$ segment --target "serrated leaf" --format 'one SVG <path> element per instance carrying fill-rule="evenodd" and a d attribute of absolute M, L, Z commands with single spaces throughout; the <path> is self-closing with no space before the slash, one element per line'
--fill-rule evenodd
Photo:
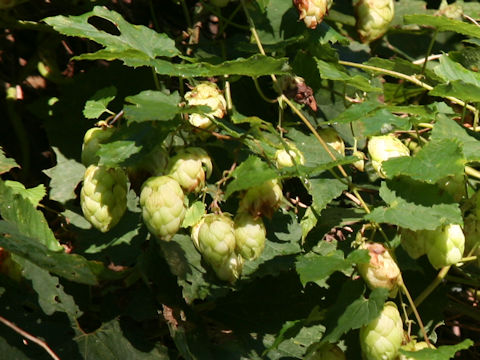
<path fill-rule="evenodd" d="M 202 217 L 206 212 L 205 205 L 206 204 L 201 201 L 197 201 L 190 205 L 186 212 L 184 220 L 182 224 L 182 228 L 187 228 L 196 224 Z"/>
<path fill-rule="evenodd" d="M 22 183 L 15 181 L 6 180 L 4 184 L 13 190 L 13 194 L 18 194 L 27 199 L 31 202 L 34 207 L 37 207 L 39 203 L 43 198 L 46 194 L 46 190 L 45 185 L 41 184 L 33 188 L 26 189 Z"/>
<path fill-rule="evenodd" d="M 473 71 L 469 70 L 465 68 L 458 62 L 454 61 L 444 54 L 440 57 L 439 61 L 439 65 L 434 68 L 434 72 L 441 77 L 446 81 L 460 80 L 466 83 L 474 85 L 478 87 L 480 86 L 480 75 Z"/>
<path fill-rule="evenodd" d="M 83 178 L 85 171 L 85 166 L 78 162 L 72 159 L 68 159 L 62 154 L 58 148 L 52 147 L 56 155 L 57 165 L 49 169 L 42 171 L 51 179 L 50 184 L 50 199 L 57 201 L 63 204 L 72 199 L 76 198 L 74 191 L 78 184 Z"/>
<path fill-rule="evenodd" d="M 171 94 L 167 94 L 159 91 L 146 90 L 136 95 L 127 97 L 125 100 L 133 105 L 125 105 L 124 110 L 126 119 L 130 122 L 136 122 L 162 120 L 172 120 L 182 109 L 178 106 L 181 99 L 177 91 Z"/>
<path fill-rule="evenodd" d="M 405 15 L 404 20 L 405 24 L 416 24 L 424 26 L 434 27 L 440 31 L 450 31 L 469 36 L 473 37 L 480 38 L 480 29 L 478 26 L 463 21 L 452 19 L 442 16 L 429 15 L 417 14 L 412 15 Z"/>
<path fill-rule="evenodd" d="M 19 167 L 19 166 L 14 159 L 6 157 L 2 147 L 0 145 L 0 174 L 6 173 L 7 172 L 11 170 L 12 168 Z"/>
<path fill-rule="evenodd" d="M 460 343 L 453 345 L 446 345 L 440 346 L 436 349 L 430 349 L 426 348 L 415 352 L 407 351 L 400 349 L 400 353 L 404 355 L 409 359 L 422 360 L 448 360 L 454 358 L 456 353 L 459 351 L 467 349 L 473 345 L 473 340 L 467 339 Z"/>
<path fill-rule="evenodd" d="M 371 85 L 368 79 L 360 75 L 353 75 L 353 76 L 346 71 L 338 65 L 332 64 L 319 59 L 316 59 L 318 69 L 320 73 L 322 78 L 332 80 L 339 81 L 343 81 L 347 84 L 351 86 L 355 87 L 363 91 L 372 92 L 381 92 L 381 89 Z"/>
<path fill-rule="evenodd" d="M 37 239 L 39 243 L 45 246 L 52 251 L 62 251 L 63 247 L 59 243 L 50 229 L 44 215 L 38 210 L 36 208 L 29 199 L 17 194 L 13 189 L 7 186 L 4 182 L 0 181 L 0 212 L 1 216 L 5 221 L 10 223 L 17 227 L 22 233 L 29 236 L 33 236 Z"/>
<path fill-rule="evenodd" d="M 84 107 L 83 114 L 86 118 L 93 119 L 99 118 L 102 114 L 108 110 L 107 105 L 114 99 L 117 92 L 116 88 L 114 86 L 110 86 L 99 90 L 95 93 L 91 99 L 87 100 Z"/>
<path fill-rule="evenodd" d="M 431 91 L 430 89 L 429 94 L 433 96 L 448 97 L 455 97 L 462 100 L 466 102 L 480 102 L 480 87 L 465 82 L 461 80 L 454 80 L 446 84 L 442 84 L 435 86 Z"/>
<path fill-rule="evenodd" d="M 474 137 L 469 135 L 466 129 L 454 121 L 441 114 L 440 114 L 437 121 L 434 126 L 431 137 L 432 141 L 435 141 L 443 139 L 456 139 L 462 147 L 464 156 L 468 162 L 480 161 L 480 141 Z"/>
<path fill-rule="evenodd" d="M 371 213 L 366 215 L 364 219 L 380 223 L 387 223 L 410 229 L 415 231 L 424 229 L 433 230 L 442 225 L 447 224 L 463 224 L 463 220 L 461 215 L 461 211 L 457 203 L 442 203 L 442 197 L 438 188 L 433 185 L 418 183 L 411 181 L 406 181 L 402 179 L 397 182 L 382 182 L 380 189 L 380 196 L 386 202 L 388 206 L 374 208 Z"/>
<path fill-rule="evenodd" d="M 227 198 L 232 194 L 237 191 L 245 190 L 254 186 L 260 185 L 269 180 L 277 178 L 278 176 L 277 172 L 270 167 L 263 161 L 259 158 L 254 156 L 249 156 L 246 161 L 242 162 L 233 172 L 232 175 L 234 179 L 227 186 L 225 194 L 225 198 Z M 255 177 L 251 175 L 255 173 Z"/>
<path fill-rule="evenodd" d="M 106 144 L 100 144 L 100 149 L 96 152 L 100 156 L 99 165 L 115 166 L 122 163 L 133 155 L 138 153 L 143 149 L 142 145 L 137 145 L 137 142 L 134 140 L 120 140 L 116 141 L 113 141 Z"/>
<path fill-rule="evenodd" d="M 465 161 L 462 150 L 455 140 L 444 139 L 437 141 L 431 141 L 426 145 L 413 157 L 401 157 L 390 159 L 382 163 L 382 167 L 388 178 L 401 175 L 405 175 L 417 180 L 429 183 L 436 183 L 437 181 L 450 175 L 462 174 L 464 171 Z"/>
<path fill-rule="evenodd" d="M 327 329 L 326 334 L 322 339 L 320 344 L 330 343 L 334 343 L 338 341 L 344 333 L 354 329 L 358 329 L 375 319 L 380 313 L 388 296 L 388 290 L 385 288 L 377 288 L 372 291 L 368 299 L 363 296 L 364 286 L 361 282 L 346 281 L 343 285 L 338 297 L 338 300 L 327 313 L 326 324 Z"/>
<path fill-rule="evenodd" d="M 111 60 L 120 59 L 127 63 L 129 59 L 154 59 L 157 57 L 173 57 L 180 54 L 179 50 L 175 48 L 175 42 L 165 34 L 160 34 L 153 30 L 142 25 L 134 25 L 129 23 L 118 13 L 101 6 L 96 6 L 92 11 L 78 16 L 56 16 L 47 18 L 43 20 L 57 31 L 65 35 L 86 38 L 94 41 L 105 47 L 94 53 L 86 54 L 74 57 L 78 59 L 98 59 Z M 89 20 L 95 17 L 99 17 L 111 23 L 111 26 L 115 27 L 120 34 L 116 35 L 107 32 L 97 28 L 89 23 Z"/>
<path fill-rule="evenodd" d="M 313 282 L 322 287 L 325 287 L 325 282 L 331 274 L 337 271 L 346 271 L 350 269 L 358 263 L 369 263 L 369 258 L 367 250 L 356 250 L 352 252 L 345 258 L 343 251 L 337 250 L 325 255 L 318 255 L 302 256 L 298 257 L 296 264 L 296 270 L 304 287 L 309 282 Z"/>

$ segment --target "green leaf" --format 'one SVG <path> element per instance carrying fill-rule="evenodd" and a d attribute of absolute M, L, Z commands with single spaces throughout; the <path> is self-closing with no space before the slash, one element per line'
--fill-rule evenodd
<path fill-rule="evenodd" d="M 4 182 L 0 181 L 0 212 L 1 216 L 5 221 L 14 224 L 24 235 L 32 236 L 39 240 L 39 244 L 46 246 L 49 250 L 56 251 L 62 251 L 63 247 L 59 243 L 50 229 L 43 213 L 36 209 L 36 208 L 29 199 L 17 194 L 15 190 L 5 184 Z"/>
<path fill-rule="evenodd" d="M 263 161 L 259 158 L 254 156 L 249 156 L 247 160 L 243 162 L 233 171 L 232 175 L 234 179 L 227 186 L 225 194 L 225 198 L 227 198 L 232 194 L 237 191 L 245 190 L 252 187 L 260 185 L 269 180 L 277 178 L 278 176 L 277 172 L 270 167 Z M 255 173 L 255 177 L 251 175 Z"/>
<path fill-rule="evenodd" d="M 463 127 L 454 121 L 441 114 L 440 113 L 432 131 L 431 140 L 434 141 L 445 139 L 449 139 L 456 140 L 462 147 L 464 156 L 468 162 L 480 161 L 480 140 L 479 140 L 469 134 L 474 134 L 473 132 L 469 132 Z"/>
<path fill-rule="evenodd" d="M 91 99 L 87 100 L 83 112 L 83 114 L 86 118 L 93 119 L 99 118 L 104 112 L 108 111 L 107 105 L 114 99 L 117 92 L 116 88 L 114 86 L 110 86 L 99 90 L 95 93 Z"/>
<path fill-rule="evenodd" d="M 410 229 L 415 231 L 424 229 L 433 230 L 442 225 L 451 223 L 456 224 L 464 224 L 458 203 L 450 203 L 442 202 L 443 198 L 440 190 L 435 186 L 404 179 L 397 180 L 382 183 L 380 190 L 380 196 L 386 202 L 388 206 L 375 208 L 371 213 L 365 216 L 366 220 L 382 223 L 387 223 Z"/>
<path fill-rule="evenodd" d="M 9 358 L 13 360 L 31 360 L 31 357 L 28 356 L 21 351 L 17 348 L 9 343 L 4 337 L 0 337 L 0 353 L 4 354 L 8 354 Z"/>
<path fill-rule="evenodd" d="M 57 31 L 65 35 L 86 38 L 94 41 L 105 47 L 94 53 L 80 55 L 73 58 L 78 59 L 88 59 L 92 60 L 97 59 L 112 60 L 119 59 L 127 62 L 131 59 L 154 59 L 157 57 L 173 57 L 180 54 L 179 50 L 175 48 L 175 42 L 165 34 L 160 34 L 153 30 L 142 25 L 134 25 L 127 22 L 121 15 L 102 6 L 96 6 L 92 11 L 79 16 L 56 16 L 47 18 L 43 20 Z M 109 22 L 120 34 L 118 35 L 112 34 L 97 28 L 89 23 L 89 20 L 96 17 L 101 18 Z"/>
<path fill-rule="evenodd" d="M 109 143 L 100 145 L 100 149 L 96 152 L 100 156 L 99 165 L 116 166 L 114 165 L 120 164 L 131 157 L 135 154 L 139 153 L 143 149 L 142 145 L 137 145 L 137 142 L 134 140 L 119 140 L 117 141 L 113 141 Z"/>
<path fill-rule="evenodd" d="M 372 85 L 368 79 L 360 75 L 355 75 L 353 76 L 346 71 L 341 67 L 337 65 L 332 64 L 319 59 L 316 59 L 318 69 L 320 73 L 322 78 L 332 80 L 338 81 L 342 81 L 349 85 L 357 88 L 363 91 L 372 92 L 381 92 L 381 89 Z"/>
<path fill-rule="evenodd" d="M 78 162 L 72 159 L 68 159 L 62 154 L 58 148 L 52 147 L 56 155 L 57 165 L 49 169 L 43 171 L 47 176 L 51 178 L 50 185 L 50 199 L 57 201 L 63 204 L 68 201 L 76 198 L 75 189 L 80 181 L 82 181 L 85 171 L 85 166 Z"/>
<path fill-rule="evenodd" d="M 467 349 L 473 345 L 473 340 L 467 339 L 460 343 L 453 345 L 446 345 L 440 346 L 436 349 L 430 349 L 426 348 L 415 352 L 407 351 L 400 349 L 400 353 L 404 355 L 409 359 L 422 360 L 448 360 L 454 358 L 456 353 L 459 351 Z"/>
<path fill-rule="evenodd" d="M 34 207 L 37 207 L 39 203 L 43 198 L 46 194 L 46 190 L 45 185 L 41 184 L 33 188 L 26 189 L 22 183 L 16 181 L 6 180 L 5 185 L 12 189 L 13 194 L 18 194 L 27 199 L 31 202 Z"/>
<path fill-rule="evenodd" d="M 363 296 L 364 286 L 361 282 L 346 281 L 343 285 L 338 297 L 338 301 L 327 311 L 326 325 L 327 329 L 326 334 L 322 339 L 320 344 L 331 343 L 335 343 L 340 339 L 342 335 L 353 329 L 358 329 L 375 319 L 380 313 L 388 296 L 388 290 L 384 288 L 377 288 L 372 291 L 368 300 Z"/>
<path fill-rule="evenodd" d="M 440 31 L 450 31 L 469 36 L 473 37 L 480 38 L 480 29 L 478 26 L 463 21 L 451 19 L 444 16 L 426 15 L 415 14 L 413 15 L 405 15 L 404 20 L 405 24 L 416 24 L 424 26 L 433 27 Z"/>
<path fill-rule="evenodd" d="M 158 91 L 146 90 L 136 95 L 128 97 L 125 100 L 133 105 L 124 106 L 125 116 L 129 122 L 136 122 L 160 120 L 172 120 L 182 109 L 178 106 L 181 99 L 178 92 L 168 94 Z"/>
<path fill-rule="evenodd" d="M 196 224 L 202 217 L 206 212 L 205 205 L 206 204 L 201 201 L 195 201 L 187 210 L 185 216 L 182 226 L 183 228 L 187 228 Z"/>
<path fill-rule="evenodd" d="M 350 269 L 358 263 L 369 263 L 369 258 L 367 250 L 356 250 L 352 252 L 345 259 L 343 251 L 337 250 L 328 254 L 322 255 L 298 256 L 296 264 L 296 270 L 304 287 L 309 282 L 313 282 L 322 287 L 326 287 L 326 281 L 330 275 L 337 271 L 346 271 Z"/>
<path fill-rule="evenodd" d="M 433 96 L 448 97 L 455 97 L 462 100 L 466 102 L 480 102 L 480 87 L 465 82 L 461 80 L 455 80 L 446 84 L 442 84 L 435 86 L 431 91 L 430 89 L 429 94 Z"/>
<path fill-rule="evenodd" d="M 437 181 L 450 175 L 463 174 L 464 170 L 465 162 L 461 148 L 455 140 L 444 139 L 437 141 L 431 141 L 426 145 L 413 157 L 399 157 L 388 160 L 382 163 L 382 167 L 388 178 L 400 175 L 405 175 L 417 180 L 429 183 L 436 183 Z"/>
<path fill-rule="evenodd" d="M 474 85 L 480 88 L 480 75 L 473 71 L 469 70 L 465 68 L 458 62 L 454 61 L 444 54 L 439 59 L 439 64 L 434 68 L 434 72 L 441 77 L 446 81 L 460 80 L 466 83 Z"/>
<path fill-rule="evenodd" d="M 15 161 L 14 159 L 6 157 L 2 147 L 0 145 L 0 174 L 2 174 L 7 172 L 11 170 L 12 168 L 19 167 L 19 166 Z"/>

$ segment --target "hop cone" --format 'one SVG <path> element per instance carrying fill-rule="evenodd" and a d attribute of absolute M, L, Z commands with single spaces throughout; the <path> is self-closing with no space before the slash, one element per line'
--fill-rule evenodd
<path fill-rule="evenodd" d="M 207 82 L 203 82 L 196 86 L 190 91 L 185 94 L 185 98 L 189 106 L 200 105 L 205 105 L 211 108 L 211 112 L 204 114 L 197 114 L 199 113 L 190 114 L 189 121 L 193 126 L 205 129 L 210 129 L 214 127 L 212 120 L 214 117 L 223 118 L 226 112 L 226 102 L 224 96 L 223 96 L 215 83 Z"/>
<path fill-rule="evenodd" d="M 357 150 L 355 151 L 354 151 L 352 155 L 358 158 L 360 160 L 355 161 L 353 164 L 354 167 L 358 170 L 362 172 L 364 171 L 365 155 L 362 151 Z"/>
<path fill-rule="evenodd" d="M 140 204 L 142 208 L 143 219 L 149 231 L 161 240 L 169 241 L 177 232 L 180 228 L 184 218 L 186 210 L 185 199 L 183 191 L 177 181 L 168 176 L 158 176 L 147 179 L 143 185 L 140 196 Z"/>
<path fill-rule="evenodd" d="M 398 266 L 391 256 L 388 250 L 381 243 L 365 243 L 361 247 L 369 251 L 370 259 L 369 263 L 362 263 L 357 265 L 359 273 L 371 289 L 382 287 L 386 288 L 390 290 L 390 297 L 394 297 L 398 291 L 398 287 L 401 277 L 401 273 Z"/>
<path fill-rule="evenodd" d="M 233 284 L 241 275 L 243 267 L 243 257 L 234 252 L 223 263 L 219 264 L 213 264 L 211 265 L 217 276 L 220 280 L 227 281 Z"/>
<path fill-rule="evenodd" d="M 356 23 L 356 27 L 362 42 L 371 42 L 381 37 L 388 29 L 388 27 L 394 16 L 394 4 L 393 0 L 361 0 L 356 3 L 355 12 L 357 21 Z"/>
<path fill-rule="evenodd" d="M 346 357 L 343 351 L 337 346 L 339 345 L 327 343 L 314 352 L 312 354 L 305 358 L 305 360 L 346 360 Z"/>
<path fill-rule="evenodd" d="M 392 158 L 403 156 L 409 156 L 410 154 L 409 150 L 401 141 L 394 137 L 389 135 L 383 136 L 375 136 L 371 137 L 368 143 L 368 150 L 372 163 L 373 168 L 374 168 L 380 177 L 385 178 L 386 176 L 382 168 L 382 162 Z"/>
<path fill-rule="evenodd" d="M 397 306 L 392 302 L 386 302 L 382 311 L 378 317 L 365 326 L 360 329 L 360 343 L 363 355 L 365 360 L 395 360 L 402 343 L 403 333 L 403 324 Z"/>
<path fill-rule="evenodd" d="M 458 263 L 462 259 L 465 246 L 465 237 L 461 228 L 460 225 L 452 224 L 440 227 L 432 232 L 430 240 L 431 244 L 427 252 L 428 258 L 433 267 L 438 268 Z"/>
<path fill-rule="evenodd" d="M 246 192 L 239 205 L 239 211 L 242 212 L 246 211 L 255 217 L 264 216 L 271 217 L 275 211 L 279 208 L 283 195 L 282 190 L 277 179 L 273 179 L 267 181 L 260 185 L 251 188 Z"/>
<path fill-rule="evenodd" d="M 203 188 L 205 184 L 205 178 L 211 176 L 212 167 L 212 163 L 210 158 L 206 152 L 202 149 L 197 147 L 193 147 L 184 149 L 171 159 L 168 171 L 169 175 L 178 182 L 183 189 L 187 192 L 197 192 Z"/>
<path fill-rule="evenodd" d="M 318 133 L 327 144 L 340 154 L 344 156 L 345 154 L 345 146 L 343 140 L 333 128 L 326 128 L 318 131 Z"/>
<path fill-rule="evenodd" d="M 198 243 L 198 248 L 203 257 L 212 267 L 217 268 L 225 264 L 231 257 L 234 252 L 236 243 L 235 241 L 234 224 L 232 219 L 226 214 L 208 214 L 201 220 L 201 224 L 196 230 L 195 237 L 197 238 L 192 237 L 193 241 Z"/>
<path fill-rule="evenodd" d="M 424 341 L 418 342 L 415 340 L 413 340 L 408 343 L 400 347 L 402 348 L 400 349 L 411 352 L 415 352 L 426 348 L 429 348 L 429 345 L 425 342 Z M 406 355 L 400 354 L 398 358 L 398 360 L 415 360 L 414 358 L 405 356 Z M 436 348 L 434 347 L 432 346 L 432 348 Z"/>
<path fill-rule="evenodd" d="M 426 254 L 431 242 L 426 239 L 430 237 L 431 233 L 430 231 L 426 230 L 413 231 L 408 229 L 402 229 L 401 236 L 401 245 L 411 258 L 416 259 Z"/>
<path fill-rule="evenodd" d="M 275 156 L 275 162 L 276 166 L 280 169 L 286 167 L 291 167 L 296 165 L 302 165 L 306 162 L 302 153 L 295 145 L 291 143 L 287 143 L 286 149 L 280 149 L 276 151 Z"/>
<path fill-rule="evenodd" d="M 123 170 L 116 168 L 109 168 L 102 166 L 90 165 L 85 171 L 83 183 L 80 196 L 81 206 L 85 218 L 96 228 L 102 232 L 106 232 L 118 223 L 126 210 L 127 198 L 127 178 Z"/>
<path fill-rule="evenodd" d="M 260 217 L 254 218 L 250 213 L 244 212 L 240 212 L 235 216 L 234 223 L 236 246 L 236 250 L 244 259 L 251 260 L 258 258 L 264 250 L 266 238 L 266 230 L 263 221 Z"/>
<path fill-rule="evenodd" d="M 299 20 L 303 20 L 308 28 L 315 29 L 319 23 L 320 24 L 330 8 L 332 6 L 333 0 L 293 0 L 293 4 L 297 9 L 299 13 Z"/>
<path fill-rule="evenodd" d="M 95 154 L 100 148 L 100 144 L 104 143 L 109 139 L 115 130 L 114 128 L 110 127 L 103 126 L 101 127 L 95 127 L 90 129 L 85 133 L 82 147 L 81 160 L 84 165 L 87 166 L 98 163 L 99 157 Z"/>

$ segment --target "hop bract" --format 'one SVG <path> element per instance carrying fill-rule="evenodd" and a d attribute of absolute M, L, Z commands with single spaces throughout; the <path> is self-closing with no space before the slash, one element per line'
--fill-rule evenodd
<path fill-rule="evenodd" d="M 398 266 L 391 256 L 388 250 L 381 243 L 365 243 L 360 247 L 369 251 L 370 259 L 369 263 L 361 263 L 357 265 L 359 273 L 371 289 L 382 287 L 390 290 L 389 297 L 395 297 L 398 290 L 398 286 L 401 279 L 401 273 Z"/>
<path fill-rule="evenodd" d="M 242 257 L 248 260 L 252 260 L 258 258 L 265 248 L 266 236 L 266 230 L 262 218 L 254 218 L 250 213 L 244 212 L 239 212 L 234 219 L 234 224 L 236 244 L 236 250 Z"/>
<path fill-rule="evenodd" d="M 249 212 L 252 216 L 257 217 L 263 216 L 272 217 L 274 212 L 279 208 L 283 195 L 280 185 L 277 179 L 273 179 L 267 181 L 260 185 L 248 189 L 244 196 L 241 200 L 239 206 L 239 212 Z"/>
<path fill-rule="evenodd" d="M 280 169 L 286 167 L 291 167 L 296 165 L 304 165 L 305 161 L 304 157 L 301 151 L 292 143 L 287 142 L 287 145 L 285 149 L 280 149 L 276 151 L 275 156 L 275 162 L 276 166 Z"/>
<path fill-rule="evenodd" d="M 81 160 L 84 165 L 87 166 L 98 163 L 99 158 L 95 153 L 100 149 L 100 145 L 108 140 L 114 132 L 115 130 L 114 128 L 105 126 L 100 127 L 95 127 L 90 129 L 85 133 L 82 147 Z"/>
<path fill-rule="evenodd" d="M 211 112 L 204 114 L 193 113 L 189 115 L 189 121 L 193 126 L 205 129 L 210 129 L 215 126 L 212 121 L 213 117 L 222 118 L 226 112 L 226 102 L 224 97 L 215 83 L 209 82 L 203 82 L 196 86 L 190 91 L 185 94 L 185 98 L 189 106 L 200 105 L 205 105 L 211 108 Z"/>
<path fill-rule="evenodd" d="M 414 231 L 407 229 L 402 229 L 401 236 L 401 244 L 405 251 L 414 259 L 416 259 L 426 254 L 432 242 L 427 239 L 431 236 L 431 231 L 425 230 Z"/>
<path fill-rule="evenodd" d="M 293 4 L 297 9 L 299 13 L 299 20 L 303 20 L 305 24 L 308 28 L 315 29 L 323 20 L 331 6 L 332 6 L 333 0 L 293 0 Z"/>
<path fill-rule="evenodd" d="M 394 302 L 386 302 L 382 311 L 378 317 L 365 326 L 360 329 L 360 343 L 363 355 L 365 360 L 395 360 L 402 343 L 403 333 L 403 326 L 400 314 Z"/>
<path fill-rule="evenodd" d="M 375 40 L 381 37 L 388 29 L 388 27 L 394 16 L 394 0 L 359 0 L 356 5 L 355 9 L 356 19 L 356 27 L 361 39 L 361 41 L 367 43 Z"/>
<path fill-rule="evenodd" d="M 352 155 L 358 158 L 360 160 L 355 161 L 353 164 L 354 167 L 358 170 L 362 172 L 364 171 L 365 158 L 366 158 L 364 153 L 361 151 L 357 150 L 355 151 L 354 151 Z"/>
<path fill-rule="evenodd" d="M 197 230 L 195 235 L 198 243 L 198 248 L 204 259 L 213 267 L 218 267 L 224 265 L 231 257 L 234 252 L 236 244 L 234 229 L 234 223 L 230 216 L 226 214 L 207 214 L 201 221 L 201 223 Z"/>
<path fill-rule="evenodd" d="M 465 244 L 465 237 L 461 228 L 460 225 L 454 224 L 448 224 L 448 225 L 440 227 L 432 232 L 431 237 L 431 245 L 428 250 L 427 253 L 428 258 L 433 267 L 438 268 L 436 269 L 446 266 L 453 265 L 461 261 L 464 252 Z"/>
<path fill-rule="evenodd" d="M 183 189 L 187 192 L 197 192 L 203 188 L 205 184 L 205 179 L 211 175 L 212 169 L 212 163 L 210 158 L 206 152 L 202 149 L 197 147 L 190 147 L 182 150 L 170 160 L 170 164 L 168 170 L 169 175 L 178 182 Z"/>
<path fill-rule="evenodd" d="M 335 344 L 328 343 L 322 346 L 309 356 L 304 359 L 306 360 L 346 360 L 346 356 L 339 346 Z"/>
<path fill-rule="evenodd" d="M 169 241 L 179 230 L 184 219 L 186 210 L 185 197 L 183 192 L 177 181 L 168 176 L 158 176 L 147 179 L 143 185 L 140 196 L 140 204 L 142 208 L 142 213 L 143 219 L 149 231 L 161 240 Z"/>
<path fill-rule="evenodd" d="M 343 140 L 333 128 L 326 128 L 318 131 L 318 133 L 327 144 L 340 154 L 344 156 L 345 154 L 345 145 Z"/>
<path fill-rule="evenodd" d="M 410 154 L 409 150 L 401 141 L 394 137 L 389 135 L 383 136 L 375 136 L 371 137 L 368 143 L 368 150 L 372 163 L 373 168 L 374 168 L 380 177 L 385 178 L 386 176 L 382 168 L 382 162 L 392 158 L 404 156 L 409 156 Z"/>
<path fill-rule="evenodd" d="M 85 171 L 83 183 L 80 196 L 81 206 L 84 216 L 94 227 L 103 232 L 107 231 L 117 224 L 125 212 L 127 203 L 127 178 L 123 170 L 116 168 L 109 168 L 102 166 L 90 165 Z"/>
<path fill-rule="evenodd" d="M 244 259 L 238 253 L 233 252 L 228 259 L 224 262 L 220 264 L 215 264 L 215 263 L 211 265 L 217 276 L 220 280 L 227 281 L 233 283 L 240 278 L 242 272 Z"/>

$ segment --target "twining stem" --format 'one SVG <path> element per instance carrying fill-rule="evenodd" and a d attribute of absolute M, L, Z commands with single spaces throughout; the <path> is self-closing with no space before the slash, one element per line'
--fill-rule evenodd
<path fill-rule="evenodd" d="M 409 303 L 410 303 L 411 309 L 413 311 L 425 341 L 428 345 L 430 347 L 432 347 L 420 316 L 418 312 L 415 304 L 406 286 L 401 278 L 400 283 L 400 287 L 407 298 Z"/>
<path fill-rule="evenodd" d="M 428 59 L 432 51 L 436 38 L 438 33 L 438 29 L 436 29 L 429 44 L 425 58 L 425 60 L 422 67 L 421 74 L 422 75 L 425 73 L 426 67 L 429 59 Z"/>
<path fill-rule="evenodd" d="M 430 283 L 428 287 L 424 289 L 424 291 L 416 298 L 414 302 L 415 306 L 419 306 L 436 288 L 444 279 L 450 269 L 451 266 L 446 266 L 441 269 L 434 280 Z"/>

